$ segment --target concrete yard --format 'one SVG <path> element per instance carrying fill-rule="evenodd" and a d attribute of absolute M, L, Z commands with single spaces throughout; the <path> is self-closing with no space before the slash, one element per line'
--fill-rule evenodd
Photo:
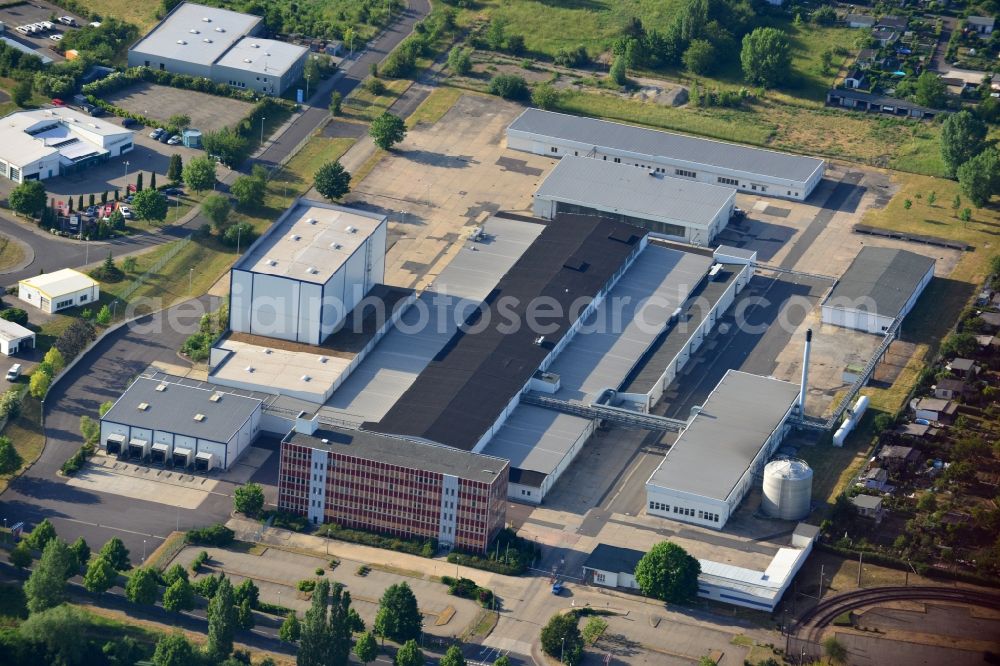
<path fill-rule="evenodd" d="M 490 214 L 500 210 L 529 211 L 531 198 L 543 176 L 556 161 L 548 158 L 509 151 L 504 148 L 503 134 L 506 127 L 522 110 L 520 106 L 497 99 L 465 94 L 438 122 L 431 125 L 422 124 L 408 131 L 407 135 L 346 198 L 347 204 L 390 215 L 390 232 L 386 266 L 386 281 L 393 285 L 419 288 L 432 281 L 460 248 L 470 228 L 482 223 Z"/>
<path fill-rule="evenodd" d="M 217 131 L 225 127 L 232 127 L 249 114 L 253 107 L 251 103 L 190 90 L 179 89 L 150 83 L 142 82 L 110 94 L 105 97 L 106 101 L 130 112 L 165 122 L 173 115 L 188 115 L 191 120 L 190 126 L 205 132 Z"/>

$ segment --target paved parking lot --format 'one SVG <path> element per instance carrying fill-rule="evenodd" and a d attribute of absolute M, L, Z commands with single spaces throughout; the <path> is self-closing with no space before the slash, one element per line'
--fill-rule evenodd
<path fill-rule="evenodd" d="M 249 114 L 253 107 L 251 103 L 195 91 L 179 89 L 161 85 L 143 82 L 111 94 L 105 97 L 106 101 L 130 112 L 140 114 L 148 118 L 161 120 L 165 122 L 173 115 L 188 115 L 191 119 L 191 127 L 207 132 L 233 126 Z"/>
<path fill-rule="evenodd" d="M 358 611 L 367 626 L 371 628 L 383 592 L 389 585 L 405 582 L 412 588 L 424 617 L 424 632 L 432 636 L 447 637 L 459 635 L 478 617 L 480 607 L 474 602 L 449 595 L 445 586 L 440 583 L 374 569 L 365 576 L 357 576 L 356 571 L 364 563 L 343 559 L 333 571 L 329 570 L 329 560 L 268 547 L 258 554 L 212 548 L 188 547 L 181 551 L 174 561 L 188 568 L 199 551 L 205 550 L 209 553 L 211 569 L 224 571 L 236 585 L 245 578 L 252 578 L 261 590 L 261 598 L 266 602 L 280 604 L 297 610 L 301 616 L 310 606 L 310 600 L 295 588 L 299 580 L 316 578 L 315 569 L 320 568 L 325 570 L 324 578 L 343 584 L 352 595 L 352 606 Z"/>
<path fill-rule="evenodd" d="M 7 28 L 5 36 L 9 37 L 32 48 L 41 50 L 40 54 L 51 58 L 56 61 L 64 59 L 61 55 L 50 48 L 54 43 L 48 36 L 55 34 L 63 34 L 76 28 L 66 26 L 52 20 L 53 14 L 57 17 L 68 16 L 75 18 L 78 26 L 86 25 L 89 21 L 56 6 L 39 0 L 32 1 L 0 9 L 0 22 L 4 23 Z M 38 23 L 43 21 L 49 21 L 55 24 L 55 29 L 44 34 L 28 36 L 18 32 L 16 28 L 23 25 Z"/>

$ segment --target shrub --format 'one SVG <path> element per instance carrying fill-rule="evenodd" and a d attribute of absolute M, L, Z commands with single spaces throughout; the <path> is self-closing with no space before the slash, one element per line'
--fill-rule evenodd
<path fill-rule="evenodd" d="M 431 558 L 438 545 L 435 540 L 408 539 L 349 528 L 344 528 L 334 523 L 328 523 L 317 529 L 317 534 L 324 537 L 402 552 Z"/>
<path fill-rule="evenodd" d="M 191 564 L 191 570 L 197 573 L 205 563 L 209 560 L 209 556 L 207 551 L 201 550 L 195 557 Z"/>
<path fill-rule="evenodd" d="M 302 516 L 279 510 L 274 511 L 267 511 L 262 514 L 262 522 L 281 529 L 286 529 L 298 532 L 308 532 L 311 527 L 307 517 Z"/>
<path fill-rule="evenodd" d="M 304 579 L 297 582 L 296 587 L 299 591 L 306 593 L 310 593 L 314 591 L 316 584 L 316 580 L 310 579 Z"/>
<path fill-rule="evenodd" d="M 527 98 L 530 93 L 528 86 L 524 78 L 518 75 L 508 74 L 501 74 L 494 77 L 490 82 L 488 89 L 488 93 L 510 100 L 522 100 Z"/>
<path fill-rule="evenodd" d="M 6 308 L 0 312 L 0 318 L 24 326 L 28 325 L 28 314 L 25 310 L 18 308 Z"/>
<path fill-rule="evenodd" d="M 503 529 L 486 554 L 467 553 L 459 550 L 453 550 L 447 557 L 449 562 L 507 575 L 522 575 L 539 555 L 536 545 L 531 541 L 519 537 L 511 529 Z"/>

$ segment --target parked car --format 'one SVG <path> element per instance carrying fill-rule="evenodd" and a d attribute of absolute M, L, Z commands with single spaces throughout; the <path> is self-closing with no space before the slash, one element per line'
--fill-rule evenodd
<path fill-rule="evenodd" d="M 169 132 L 164 131 L 158 138 L 158 140 L 162 143 L 168 143 L 170 136 Z"/>
<path fill-rule="evenodd" d="M 551 593 L 557 596 L 561 595 L 564 588 L 562 583 L 559 581 L 555 581 L 551 587 Z"/>
<path fill-rule="evenodd" d="M 29 26 L 23 25 L 22 26 L 18 26 L 16 27 L 16 31 L 17 31 L 25 35 L 26 35 L 30 34 L 31 30 L 30 30 Z"/>
<path fill-rule="evenodd" d="M 122 122 L 122 126 L 127 128 L 136 126 L 139 123 L 135 119 L 129 118 L 123 118 Z"/>
<path fill-rule="evenodd" d="M 96 206 L 91 206 L 87 207 L 84 214 L 89 217 L 94 217 L 96 214 L 97 210 Z"/>
<path fill-rule="evenodd" d="M 174 187 L 168 187 L 163 190 L 164 194 L 168 196 L 181 196 L 185 193 L 182 189 Z"/>
<path fill-rule="evenodd" d="M 49 36 L 49 39 L 56 42 L 62 41 L 63 37 L 64 36 L 60 33 L 56 33 Z"/>
<path fill-rule="evenodd" d="M 11 367 L 6 374 L 6 380 L 12 382 L 17 380 L 21 373 L 22 367 L 21 363 L 15 363 Z"/>
<path fill-rule="evenodd" d="M 167 140 L 168 145 L 179 145 L 182 141 L 182 137 L 178 135 L 173 135 Z"/>
<path fill-rule="evenodd" d="M 128 205 L 120 205 L 119 209 L 125 219 L 133 219 L 133 213 Z"/>
<path fill-rule="evenodd" d="M 125 203 L 130 204 L 133 202 L 134 196 L 135 195 L 127 195 L 123 200 Z M 135 187 L 133 186 L 135 185 L 131 186 L 129 187 Z"/>
<path fill-rule="evenodd" d="M 89 26 L 95 28 L 99 28 L 102 24 L 102 23 L 98 21 L 94 21 L 94 22 L 89 23 Z"/>
<path fill-rule="evenodd" d="M 51 30 L 55 28 L 55 26 L 52 22 L 48 21 L 42 21 L 39 25 L 46 30 Z"/>
<path fill-rule="evenodd" d="M 162 134 L 166 131 L 162 128 L 157 128 L 150 132 L 149 137 L 153 139 L 159 139 Z"/>
<path fill-rule="evenodd" d="M 54 98 L 50 101 L 52 105 L 58 107 L 65 107 L 66 103 L 62 100 L 58 98 Z"/>
<path fill-rule="evenodd" d="M 57 19 L 58 22 L 68 26 L 75 26 L 77 25 L 76 21 L 73 17 L 67 16 L 62 16 Z"/>

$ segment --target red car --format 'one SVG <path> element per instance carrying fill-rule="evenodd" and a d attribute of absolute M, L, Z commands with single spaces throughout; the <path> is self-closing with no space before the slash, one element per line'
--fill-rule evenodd
<path fill-rule="evenodd" d="M 62 100 L 57 98 L 53 98 L 51 101 L 52 106 L 61 107 L 66 106 L 66 103 Z"/>

